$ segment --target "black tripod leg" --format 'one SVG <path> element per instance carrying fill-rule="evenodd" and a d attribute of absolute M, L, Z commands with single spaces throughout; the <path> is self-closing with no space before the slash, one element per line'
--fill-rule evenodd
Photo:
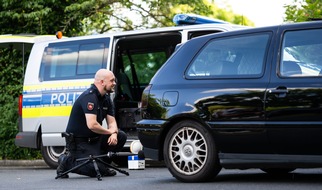
<path fill-rule="evenodd" d="M 110 164 L 105 162 L 99 158 L 96 158 L 97 160 L 98 161 L 110 168 L 111 168 L 119 172 L 128 176 L 129 176 L 129 173 L 127 171 L 123 170 L 120 169 Z"/>
<path fill-rule="evenodd" d="M 96 176 L 99 181 L 101 181 L 102 180 L 100 172 L 97 164 L 95 160 L 93 160 L 93 164 L 96 172 L 97 174 L 97 176 Z"/>
<path fill-rule="evenodd" d="M 83 163 L 76 166 L 68 170 L 63 173 L 61 173 L 61 174 L 56 176 L 55 179 L 57 179 L 75 170 L 85 165 L 90 162 L 92 161 L 90 160 L 85 161 L 87 162 L 83 162 Z"/>

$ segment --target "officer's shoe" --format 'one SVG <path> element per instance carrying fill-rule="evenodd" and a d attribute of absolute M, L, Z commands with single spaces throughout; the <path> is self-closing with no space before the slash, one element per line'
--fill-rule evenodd
<path fill-rule="evenodd" d="M 104 172 L 103 176 L 115 176 L 117 174 L 116 171 L 106 168 Z"/>
<path fill-rule="evenodd" d="M 67 171 L 66 163 L 67 159 L 67 155 L 65 154 L 63 154 L 59 156 L 58 160 L 57 175 L 58 176 L 59 176 L 66 171 Z M 64 174 L 66 175 L 61 176 L 61 178 L 69 178 L 68 174 Z"/>

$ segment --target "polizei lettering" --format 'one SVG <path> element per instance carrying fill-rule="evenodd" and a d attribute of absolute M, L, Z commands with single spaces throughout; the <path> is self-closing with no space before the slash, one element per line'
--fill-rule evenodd
<path fill-rule="evenodd" d="M 77 98 L 78 98 L 81 93 L 82 92 L 77 92 L 73 93 L 55 93 L 51 94 L 50 103 L 51 104 L 73 104 Z"/>

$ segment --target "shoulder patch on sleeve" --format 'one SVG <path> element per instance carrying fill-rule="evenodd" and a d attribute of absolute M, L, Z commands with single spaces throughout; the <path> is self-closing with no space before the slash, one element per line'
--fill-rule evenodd
<path fill-rule="evenodd" d="M 94 103 L 90 102 L 88 102 L 87 107 L 88 110 L 91 111 L 94 109 Z"/>

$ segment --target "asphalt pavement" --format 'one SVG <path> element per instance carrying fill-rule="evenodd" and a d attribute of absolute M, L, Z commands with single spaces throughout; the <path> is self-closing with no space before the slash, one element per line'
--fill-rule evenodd
<path fill-rule="evenodd" d="M 47 167 L 39 167 L 27 166 L 25 167 L 0 167 L 0 190 L 58 190 L 83 190 L 81 189 L 102 190 L 104 189 L 113 190 L 127 189 L 132 190 L 176 190 L 180 189 L 189 190 L 247 190 L 251 189 L 272 190 L 319 190 L 322 186 L 322 177 L 321 169 L 298 169 L 289 174 L 276 176 L 272 175 L 268 175 L 259 169 L 239 170 L 229 170 L 223 169 L 215 179 L 209 182 L 201 183 L 183 183 L 175 179 L 165 167 L 160 168 L 150 167 L 143 170 L 134 170 L 124 169 L 131 175 L 127 176 L 120 173 L 113 177 L 104 177 L 101 182 L 97 179 L 72 173 L 71 172 L 68 179 L 55 179 L 57 172 Z"/>
<path fill-rule="evenodd" d="M 47 165 L 44 160 L 0 160 L 0 167 L 12 167 L 27 166 L 42 167 L 46 167 Z M 163 162 L 155 161 L 146 159 L 145 162 L 145 167 L 163 167 L 165 166 Z"/>
<path fill-rule="evenodd" d="M 0 167 L 9 167 L 13 166 L 11 167 L 27 166 L 36 166 L 34 167 L 41 166 L 47 166 L 47 164 L 42 160 L 0 160 Z"/>

